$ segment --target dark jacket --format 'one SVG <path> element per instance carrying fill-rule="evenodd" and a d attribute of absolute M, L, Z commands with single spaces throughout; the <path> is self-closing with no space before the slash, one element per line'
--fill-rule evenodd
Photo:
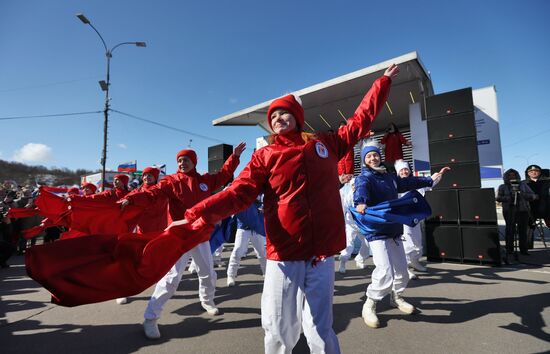
<path fill-rule="evenodd" d="M 529 201 L 535 200 L 537 197 L 529 187 L 525 181 L 520 181 L 519 173 L 513 169 L 508 169 L 503 176 L 504 184 L 500 185 L 498 189 L 496 200 L 502 203 L 503 213 L 506 214 L 513 211 L 524 212 L 529 212 L 530 208 Z"/>

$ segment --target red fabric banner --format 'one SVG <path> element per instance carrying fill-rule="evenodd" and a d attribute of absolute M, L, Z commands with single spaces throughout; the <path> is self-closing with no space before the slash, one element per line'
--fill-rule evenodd
<path fill-rule="evenodd" d="M 52 193 L 66 193 L 68 192 L 68 188 L 64 187 L 60 187 L 50 186 L 42 185 L 44 186 L 40 186 L 40 190 L 46 191 Z"/>
<path fill-rule="evenodd" d="M 68 204 L 65 198 L 56 195 L 52 193 L 47 191 L 48 190 L 41 185 L 39 196 L 35 199 L 35 204 L 39 211 L 39 214 L 51 220 L 52 225 L 60 225 L 68 227 L 70 222 L 67 217 L 69 213 Z"/>
<path fill-rule="evenodd" d="M 183 254 L 200 243 L 208 240 L 213 228 L 202 223 L 200 218 L 197 223 L 176 226 L 164 231 L 141 234 L 97 235 L 80 237 L 32 247 L 26 253 L 26 268 L 29 276 L 52 293 L 52 302 L 69 307 L 99 302 L 134 295 L 140 293 L 160 280 Z"/>
<path fill-rule="evenodd" d="M 10 208 L 8 212 L 8 213 L 7 217 L 15 219 L 23 218 L 32 217 L 39 214 L 39 210 L 36 208 Z"/>
<path fill-rule="evenodd" d="M 71 220 L 71 230 L 77 230 L 88 235 L 107 235 L 127 233 L 133 231 L 142 209 L 132 205 L 127 206 L 122 212 L 120 205 L 110 200 L 106 200 L 87 198 L 73 198 L 70 200 Z"/>

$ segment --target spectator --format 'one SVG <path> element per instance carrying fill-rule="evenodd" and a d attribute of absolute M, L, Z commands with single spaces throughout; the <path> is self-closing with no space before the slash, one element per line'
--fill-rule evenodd
<path fill-rule="evenodd" d="M 532 219 L 543 219 L 547 227 L 550 227 L 550 179 L 541 176 L 541 168 L 537 165 L 531 165 L 527 167 L 525 174 L 526 182 L 530 189 L 539 197 L 535 200 L 530 202 L 531 213 Z"/>
<path fill-rule="evenodd" d="M 496 200 L 502 203 L 503 214 L 506 224 L 506 250 L 509 255 L 514 253 L 514 243 L 515 229 L 517 224 L 517 229 L 519 241 L 519 249 L 521 254 L 528 255 L 527 232 L 529 220 L 529 213 L 530 207 L 529 202 L 535 200 L 537 197 L 529 187 L 525 181 L 521 181 L 519 173 L 513 169 L 508 169 L 503 176 L 504 184 L 499 185 Z"/>

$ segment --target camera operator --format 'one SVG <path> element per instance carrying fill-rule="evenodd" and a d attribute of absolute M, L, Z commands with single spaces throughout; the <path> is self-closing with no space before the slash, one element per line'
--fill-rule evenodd
<path fill-rule="evenodd" d="M 529 223 L 529 211 L 530 209 L 529 202 L 538 198 L 529 187 L 525 181 L 521 181 L 518 171 L 510 169 L 505 172 L 503 177 L 504 183 L 499 186 L 496 200 L 502 203 L 503 213 L 506 224 L 506 250 L 508 254 L 514 254 L 514 242 L 515 226 L 517 226 L 520 253 L 524 255 L 528 255 L 527 236 L 527 231 Z"/>
<path fill-rule="evenodd" d="M 531 202 L 530 202 L 532 221 L 539 219 L 543 219 L 547 227 L 550 227 L 550 178 L 541 176 L 542 169 L 537 165 L 528 165 L 525 172 L 526 183 L 539 198 Z"/>

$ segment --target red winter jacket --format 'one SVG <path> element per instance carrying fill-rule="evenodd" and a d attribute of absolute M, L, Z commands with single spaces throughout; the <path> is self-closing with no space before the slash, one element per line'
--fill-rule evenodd
<path fill-rule="evenodd" d="M 137 220 L 137 233 L 142 233 L 158 231 L 162 231 L 168 226 L 168 218 L 167 214 L 168 208 L 168 202 L 166 198 L 157 198 L 154 204 L 151 205 L 144 209 Z M 148 185 L 144 183 L 141 187 L 130 192 L 126 197 L 141 192 L 145 192 L 155 187 L 156 184 Z"/>
<path fill-rule="evenodd" d="M 354 174 L 354 155 L 353 146 L 350 151 L 345 154 L 343 158 L 339 160 L 338 165 L 338 175 L 347 174 Z"/>
<path fill-rule="evenodd" d="M 402 144 L 403 146 L 409 142 L 406 139 L 402 134 L 398 132 L 390 133 L 385 134 L 380 143 L 385 145 L 385 162 L 393 162 L 403 158 Z"/>
<path fill-rule="evenodd" d="M 168 199 L 169 215 L 172 221 L 183 219 L 187 209 L 211 195 L 216 190 L 224 185 L 230 179 L 239 163 L 239 158 L 233 154 L 227 160 L 220 171 L 215 174 L 205 174 L 201 175 L 194 170 L 186 174 L 180 171 L 174 174 L 168 175 L 152 188 L 125 196 L 130 203 L 141 207 L 146 208 L 157 202 L 158 199 Z"/>
<path fill-rule="evenodd" d="M 389 77 L 384 76 L 375 81 L 346 126 L 340 127 L 337 133 L 323 133 L 305 144 L 299 132 L 275 136 L 275 142 L 255 152 L 251 160 L 234 182 L 225 190 L 201 202 L 186 212 L 185 217 L 190 223 L 201 217 L 203 222 L 213 223 L 248 207 L 260 193 L 264 192 L 264 209 L 268 259 L 278 261 L 310 260 L 315 257 L 320 259 L 334 255 L 346 246 L 343 214 L 338 187 L 337 163 L 361 138 L 367 135 L 372 122 L 383 107 L 389 93 L 391 82 Z"/>

